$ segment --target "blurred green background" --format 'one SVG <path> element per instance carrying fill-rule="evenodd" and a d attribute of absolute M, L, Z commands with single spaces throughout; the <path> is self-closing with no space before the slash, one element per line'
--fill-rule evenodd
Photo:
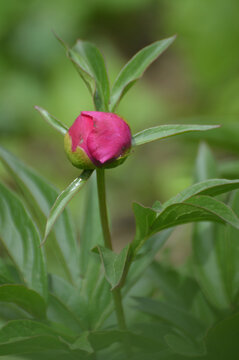
<path fill-rule="evenodd" d="M 86 88 L 53 34 L 53 30 L 71 45 L 79 38 L 94 42 L 105 55 L 111 84 L 123 65 L 136 52 L 153 41 L 177 34 L 176 41 L 151 67 L 140 81 L 132 88 L 119 106 L 118 113 L 130 123 L 133 133 L 159 124 L 180 123 L 211 123 L 223 124 L 222 128 L 203 135 L 210 145 L 221 164 L 222 176 L 235 177 L 239 175 L 234 163 L 238 159 L 239 147 L 239 64 L 239 24 L 238 20 L 239 0 L 21 0 L 0 1 L 0 34 L 1 42 L 0 63 L 1 75 L 0 98 L 0 130 L 1 144 L 14 153 L 45 176 L 61 190 L 79 173 L 68 162 L 63 150 L 62 137 L 45 123 L 34 109 L 34 105 L 41 106 L 70 126 L 81 110 L 93 110 L 93 104 Z M 192 183 L 197 146 L 202 136 L 186 135 L 146 145 L 136 151 L 132 157 L 121 167 L 108 171 L 108 197 L 115 239 L 123 243 L 133 237 L 134 221 L 131 209 L 132 200 L 149 206 L 156 200 L 164 201 Z M 186 238 L 190 229 L 186 227 L 177 231 L 174 241 L 178 242 L 179 258 L 190 250 L 180 241 Z M 84 198 L 84 192 L 73 202 L 72 209 L 75 220 L 82 217 L 81 198 Z M 7 175 L 1 167 L 3 178 L 8 181 Z"/>

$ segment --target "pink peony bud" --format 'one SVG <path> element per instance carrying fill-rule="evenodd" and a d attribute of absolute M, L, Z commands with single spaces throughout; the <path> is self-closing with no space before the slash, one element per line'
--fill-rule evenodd
<path fill-rule="evenodd" d="M 65 136 L 64 144 L 67 155 L 72 164 L 77 167 L 83 169 L 93 169 L 97 167 L 113 167 L 119 165 L 126 157 L 131 147 L 131 132 L 127 123 L 114 113 L 109 113 L 93 111 L 89 111 L 87 112 L 81 112 Z"/>

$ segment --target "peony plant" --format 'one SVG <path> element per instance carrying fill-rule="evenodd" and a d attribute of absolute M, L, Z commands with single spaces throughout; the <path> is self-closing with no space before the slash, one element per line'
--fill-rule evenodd
<path fill-rule="evenodd" d="M 106 200 L 105 176 L 108 168 L 121 166 L 137 147 L 149 142 L 193 131 L 215 130 L 216 125 L 159 125 L 132 135 L 129 124 L 117 112 L 117 106 L 122 98 L 148 67 L 174 41 L 175 36 L 154 43 L 139 51 L 121 70 L 111 89 L 109 83 L 104 61 L 98 49 L 91 43 L 79 40 L 72 48 L 59 39 L 65 48 L 68 56 L 91 93 L 95 110 L 79 109 L 80 113 L 69 129 L 40 106 L 36 108 L 44 119 L 64 136 L 64 146 L 66 154 L 72 165 L 82 170 L 67 188 L 58 194 L 55 188 L 5 149 L 0 148 L 0 158 L 24 195 L 21 199 L 5 186 L 0 184 L 0 237 L 7 254 L 0 264 L 0 315 L 4 325 L 0 330 L 0 356 L 14 355 L 29 359 L 67 359 L 186 359 L 198 358 L 206 360 L 217 358 L 218 354 L 230 353 L 230 347 L 215 346 L 215 337 L 224 338 L 227 332 L 231 341 L 233 325 L 239 317 L 229 318 L 238 307 L 237 295 L 239 288 L 237 279 L 238 271 L 235 259 L 231 263 L 230 275 L 224 276 L 219 275 L 224 271 L 224 261 L 220 264 L 214 260 L 225 256 L 211 238 L 214 229 L 222 230 L 222 225 L 230 231 L 238 231 L 239 225 L 237 201 L 238 193 L 234 193 L 229 207 L 218 195 L 238 189 L 239 181 L 217 178 L 217 173 L 212 171 L 215 160 L 206 145 L 201 145 L 197 162 L 196 183 L 162 204 L 157 200 L 151 208 L 137 203 L 133 204 L 136 226 L 134 239 L 118 253 L 113 250 Z M 182 279 L 180 274 L 166 268 L 154 260 L 155 255 L 169 237 L 174 227 L 191 222 L 196 222 L 194 241 L 196 275 L 195 279 L 190 272 Z M 87 182 L 88 188 L 80 244 L 78 244 L 66 206 Z M 52 244 L 60 272 L 56 272 L 52 267 Z M 225 331 L 216 325 L 218 321 L 225 321 Z M 206 258 L 209 243 L 213 258 Z M 232 239 L 233 248 L 238 250 L 237 242 Z M 224 238 L 221 233 L 220 240 L 222 245 Z M 221 224 L 212 226 L 212 222 Z"/>

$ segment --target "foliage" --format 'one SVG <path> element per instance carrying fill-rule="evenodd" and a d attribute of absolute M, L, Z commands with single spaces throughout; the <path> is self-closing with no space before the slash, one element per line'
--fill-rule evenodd
<path fill-rule="evenodd" d="M 237 255 L 239 247 L 237 239 L 239 227 L 238 199 L 239 180 L 230 180 L 217 178 L 215 159 L 206 145 L 201 145 L 198 156 L 195 183 L 164 203 L 155 202 L 152 207 L 145 207 L 137 203 L 133 205 L 135 220 L 135 238 L 117 254 L 106 246 L 104 226 L 102 231 L 102 207 L 98 205 L 95 178 L 91 171 L 84 170 L 61 194 L 41 176 L 4 149 L 0 147 L 0 157 L 15 183 L 14 190 L 0 184 L 0 236 L 3 247 L 3 257 L 0 264 L 0 313 L 3 324 L 0 330 L 0 356 L 16 355 L 28 359 L 46 358 L 93 359 L 125 359 L 129 357 L 135 359 L 176 359 L 189 358 L 212 359 L 230 355 L 231 360 L 239 350 L 235 332 L 238 328 L 238 293 L 239 289 Z M 159 56 L 174 39 L 173 37 L 155 43 L 140 51 L 124 66 L 111 90 L 103 58 L 98 49 L 89 42 L 78 41 L 72 49 L 63 42 L 67 53 L 90 92 L 97 110 L 106 111 L 113 110 L 124 95 L 152 62 Z M 193 248 L 193 259 L 183 273 L 162 265 L 153 259 L 169 236 L 173 227 L 194 221 Z M 187 132 L 212 130 L 217 131 L 213 125 L 164 125 L 147 129 L 133 136 L 134 148 L 145 143 Z M 78 192 L 87 181 L 88 191 L 84 211 L 84 222 L 79 246 L 66 205 Z M 37 107 L 43 118 L 57 130 L 64 134 L 68 128 L 42 108 Z M 116 301 L 121 308 L 125 305 L 127 327 L 116 326 Z M 59 264 L 61 272 L 51 271 L 51 244 Z M 143 285 L 140 293 L 134 285 L 147 280 L 147 287 Z M 40 246 L 40 241 L 48 238 L 46 246 Z M 122 306 L 120 295 L 124 301 Z"/>

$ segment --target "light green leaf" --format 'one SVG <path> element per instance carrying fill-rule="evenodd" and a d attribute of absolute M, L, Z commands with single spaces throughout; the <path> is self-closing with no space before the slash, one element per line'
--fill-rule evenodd
<path fill-rule="evenodd" d="M 147 129 L 140 132 L 134 135 L 133 136 L 133 145 L 137 145 L 136 146 L 140 145 L 157 140 L 163 139 L 177 135 L 183 134 L 188 132 L 201 131 L 205 131 L 214 129 L 220 127 L 216 125 L 182 125 L 176 124 L 174 125 L 162 125 Z"/>
<path fill-rule="evenodd" d="M 58 38 L 65 48 L 68 56 L 75 66 L 81 77 L 86 84 L 91 93 L 94 95 L 94 103 L 97 111 L 108 111 L 108 105 L 110 93 L 108 76 L 106 70 L 104 60 L 99 50 L 91 43 L 86 41 L 78 40 L 75 45 L 71 48 L 68 47 L 68 45 Z"/>
<path fill-rule="evenodd" d="M 56 189 L 43 178 L 30 168 L 25 165 L 18 159 L 4 149 L 0 147 L 0 158 L 5 166 L 12 176 L 14 180 L 20 188 L 24 196 L 23 199 L 33 215 L 40 228 L 44 229 L 46 219 L 53 204 L 58 195 Z M 53 227 L 50 244 L 52 244 L 53 252 L 60 265 L 59 267 L 63 270 L 69 280 L 74 283 L 77 281 L 79 276 L 78 251 L 76 238 L 68 211 L 65 209 L 57 220 L 57 226 Z"/>
<path fill-rule="evenodd" d="M 117 254 L 112 251 L 111 250 L 99 245 L 95 248 L 92 250 L 99 252 L 104 268 L 105 274 L 107 280 L 110 284 L 111 286 L 111 290 L 112 290 L 122 285 L 122 283 L 124 280 L 124 274 L 126 273 L 129 262 L 130 261 L 129 256 L 130 244 L 127 244 L 119 254 Z"/>
<path fill-rule="evenodd" d="M 35 106 L 35 108 L 40 114 L 43 119 L 50 125 L 59 132 L 64 135 L 66 134 L 68 130 L 67 126 L 63 124 L 53 116 L 50 114 L 44 109 L 38 106 Z"/>
<path fill-rule="evenodd" d="M 121 99 L 137 80 L 141 78 L 144 72 L 152 62 L 156 60 L 171 44 L 175 40 L 175 36 L 169 38 L 155 42 L 146 47 L 141 50 L 123 67 L 115 81 L 112 88 L 112 92 L 110 102 L 110 111 L 114 112 L 114 111 L 118 104 Z"/>
<path fill-rule="evenodd" d="M 44 263 L 42 251 L 39 246 L 40 242 L 39 235 L 30 217 L 20 201 L 15 195 L 2 185 L 0 183 L 0 237 L 4 246 L 17 268 L 25 284 L 29 287 L 37 292 L 45 298 L 47 297 L 47 281 L 45 263 Z"/>
<path fill-rule="evenodd" d="M 44 319 L 46 315 L 46 304 L 43 298 L 36 292 L 30 289 L 29 289 L 22 285 L 11 284 L 11 285 L 6 284 L 0 286 L 0 302 L 14 303 L 26 311 L 33 316 L 40 319 Z"/>
<path fill-rule="evenodd" d="M 42 244 L 45 242 L 53 226 L 57 219 L 61 214 L 64 209 L 68 203 L 80 190 L 85 184 L 91 175 L 93 171 L 91 170 L 84 170 L 79 177 L 76 178 L 57 198 L 51 209 L 50 213 L 47 220 L 44 237 Z"/>

